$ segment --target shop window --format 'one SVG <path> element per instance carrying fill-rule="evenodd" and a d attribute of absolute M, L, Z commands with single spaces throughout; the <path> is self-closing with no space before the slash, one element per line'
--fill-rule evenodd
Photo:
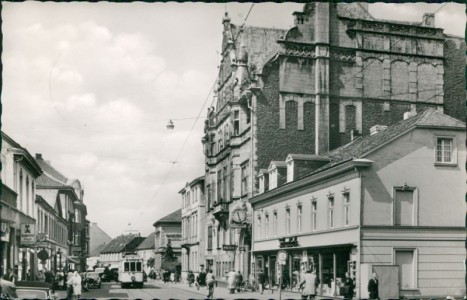
<path fill-rule="evenodd" d="M 290 212 L 290 208 L 286 208 L 286 234 L 290 234 L 291 232 L 291 227 Z"/>
<path fill-rule="evenodd" d="M 329 228 L 334 228 L 334 196 L 330 196 L 328 197 L 329 213 Z"/>
<path fill-rule="evenodd" d="M 312 206 L 312 229 L 313 231 L 317 230 L 317 202 L 318 201 L 314 200 L 311 202 Z"/>
<path fill-rule="evenodd" d="M 350 225 L 350 195 L 348 192 L 343 194 L 344 210 L 344 222 L 345 226 L 346 226 Z"/>
<path fill-rule="evenodd" d="M 401 290 L 408 289 L 412 289 L 416 288 L 416 281 L 417 283 L 416 276 L 416 257 L 414 249 L 403 249 L 399 250 L 395 250 L 395 265 L 399 266 L 399 282 Z"/>
<path fill-rule="evenodd" d="M 456 152 L 454 146 L 454 139 L 451 137 L 437 137 L 436 144 L 436 152 L 435 163 L 440 164 L 456 164 Z"/>
<path fill-rule="evenodd" d="M 302 207 L 300 204 L 297 208 L 297 216 L 298 214 L 297 218 L 298 232 L 301 233 L 302 231 Z"/>
<path fill-rule="evenodd" d="M 414 213 L 415 209 L 414 204 L 414 189 L 402 187 L 395 190 L 394 209 L 394 226 L 411 226 L 415 225 L 414 222 Z"/>

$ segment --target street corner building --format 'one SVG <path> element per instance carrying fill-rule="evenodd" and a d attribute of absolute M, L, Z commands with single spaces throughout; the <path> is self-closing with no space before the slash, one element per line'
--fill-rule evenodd
<path fill-rule="evenodd" d="M 296 25 L 289 29 L 266 28 L 233 24 L 227 12 L 223 18 L 222 50 L 217 83 L 214 92 L 215 106 L 208 108 L 202 141 L 205 158 L 204 183 L 205 219 L 185 222 L 203 226 L 205 253 L 198 256 L 221 282 L 232 269 L 242 272 L 244 279 L 263 270 L 274 286 L 277 273 L 275 257 L 279 245 L 297 247 L 282 275 L 290 279 L 288 288 L 293 289 L 293 272 L 301 272 L 305 262 L 321 266 L 320 275 L 323 292 L 325 279 L 331 290 L 337 291 L 338 282 L 347 271 L 357 279 L 356 293 L 364 298 L 366 280 L 374 265 L 390 265 L 400 284 L 400 290 L 393 287 L 389 293 L 408 296 L 445 295 L 449 292 L 461 293 L 458 285 L 463 268 L 459 245 L 459 231 L 462 225 L 449 214 L 460 210 L 462 193 L 458 188 L 463 185 L 462 170 L 464 155 L 454 156 L 464 150 L 460 133 L 466 113 L 465 102 L 465 38 L 445 34 L 442 28 L 435 28 L 435 14 L 425 14 L 420 22 L 413 23 L 375 19 L 368 11 L 368 3 L 332 3 L 316 2 L 304 4 L 302 11 L 292 13 Z M 274 193 L 270 189 L 284 191 L 305 174 L 330 166 L 323 174 L 338 172 L 357 174 L 374 173 L 352 181 L 327 195 L 313 195 L 326 203 L 301 200 L 301 205 L 290 203 L 287 208 L 268 209 L 268 214 L 257 213 L 270 205 L 265 199 Z M 352 153 L 357 142 L 381 138 L 415 120 L 420 122 L 407 129 L 421 137 L 423 145 L 414 140 L 397 144 L 394 154 L 379 160 L 371 156 L 335 165 Z M 333 221 L 331 234 L 309 235 L 307 243 L 303 237 L 283 232 L 286 224 L 278 225 L 276 239 L 269 241 L 262 235 L 254 237 L 258 224 L 272 232 L 275 218 L 289 218 L 296 223 L 299 211 L 304 221 L 325 208 Z M 445 246 L 454 247 L 446 263 L 452 266 L 449 279 L 428 270 L 433 267 L 440 269 L 444 261 L 438 252 Z M 419 119 L 422 115 L 431 122 L 426 124 L 447 133 L 430 140 Z M 418 162 L 416 168 L 400 174 L 389 166 L 400 165 L 396 162 Z M 184 259 L 187 270 L 201 266 L 201 261 L 187 262 L 188 254 Z M 320 233 L 330 220 L 317 219 L 315 226 Z M 372 233 L 379 237 L 386 235 L 385 241 L 374 241 L 380 248 L 371 246 Z M 386 260 L 373 261 L 370 253 L 374 248 L 377 259 L 384 253 Z M 391 236 L 398 241 L 421 240 L 416 244 L 393 243 Z M 300 252 L 322 244 L 324 251 Z M 184 202 L 184 217 L 195 211 Z M 376 165 L 395 161 L 386 166 L 378 174 Z M 192 249 L 191 240 L 183 245 L 187 254 Z M 333 252 L 328 249 L 339 237 L 340 241 Z M 382 192 L 379 199 L 374 192 L 365 195 L 366 189 Z M 345 210 L 336 206 L 344 200 L 348 202 Z M 298 197 L 293 190 L 287 190 L 287 197 Z M 447 199 L 438 193 L 442 190 L 451 196 Z M 443 182 L 432 194 L 434 183 Z M 413 223 L 407 224 L 406 215 L 412 216 Z M 399 245 L 391 250 L 384 243 Z M 348 224 L 341 225 L 345 212 Z M 287 200 L 279 197 L 270 201 L 279 202 Z M 424 200 L 427 194 L 439 197 Z M 381 210 L 376 204 L 385 206 L 386 211 Z M 414 237 L 422 231 L 425 237 Z M 389 274 L 378 270 L 384 278 Z M 451 241 L 444 246 L 443 239 Z M 427 248 L 418 248 L 424 242 Z"/>
<path fill-rule="evenodd" d="M 278 278 L 282 276 L 284 285 L 297 290 L 300 278 L 307 269 L 316 269 L 319 280 L 318 294 L 327 297 L 339 297 L 346 271 L 356 280 L 356 298 L 368 299 L 367 284 L 373 272 L 378 275 L 380 283 L 380 299 L 387 299 L 454 296 L 459 297 L 465 295 L 464 269 L 465 249 L 464 211 L 459 209 L 464 205 L 465 127 L 464 123 L 430 108 L 416 115 L 408 114 L 406 119 L 388 127 L 375 125 L 370 136 L 357 138 L 348 144 L 319 156 L 290 154 L 286 160 L 286 168 L 282 183 L 275 169 L 261 176 L 268 177 L 269 184 L 261 193 L 250 200 L 254 208 L 253 233 L 253 267 L 256 272 L 263 271 L 270 285 L 279 285 Z M 278 249 L 286 251 L 288 256 L 281 269 L 278 263 Z"/>
<path fill-rule="evenodd" d="M 154 269 L 159 272 L 163 270 L 172 272 L 180 275 L 182 270 L 181 258 L 182 220 L 182 208 L 175 211 L 156 221 L 153 225 L 155 228 L 155 236 L 154 240 L 155 258 Z"/>
<path fill-rule="evenodd" d="M 86 218 L 87 212 L 84 202 L 84 191 L 79 180 L 69 180 L 52 166 L 50 162 L 44 160 L 41 154 L 36 154 L 35 158 L 25 149 L 2 131 L 2 207 L 1 211 L 2 233 L 2 248 L 1 252 L 2 274 L 9 268 L 13 268 L 19 280 L 30 280 L 35 278 L 37 271 L 56 271 L 63 268 L 70 270 L 84 271 L 86 267 L 86 259 L 89 248 L 89 222 Z"/>

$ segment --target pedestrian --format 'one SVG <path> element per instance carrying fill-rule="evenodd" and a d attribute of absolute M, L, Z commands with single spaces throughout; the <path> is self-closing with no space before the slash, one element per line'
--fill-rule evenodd
<path fill-rule="evenodd" d="M 377 278 L 377 275 L 374 271 L 372 274 L 372 278 L 369 280 L 368 285 L 368 290 L 370 299 L 379 299 L 379 295 L 378 290 L 379 282 Z"/>
<path fill-rule="evenodd" d="M 198 291 L 200 287 L 202 287 L 206 286 L 206 275 L 207 275 L 203 268 L 201 268 L 201 270 L 198 275 L 197 278 L 196 283 Z"/>
<path fill-rule="evenodd" d="M 230 294 L 233 294 L 235 291 L 236 276 L 237 276 L 236 272 L 232 269 L 228 274 L 228 284 L 227 288 L 228 288 Z"/>
<path fill-rule="evenodd" d="M 354 290 L 354 284 L 353 280 L 350 276 L 349 272 L 346 272 L 345 274 L 346 278 L 344 280 L 343 295 L 345 300 L 346 299 L 350 300 L 353 298 Z"/>
<path fill-rule="evenodd" d="M 195 280 L 195 276 L 193 272 L 190 270 L 188 273 L 188 278 L 187 276 L 188 282 L 189 287 L 191 287 Z"/>
<path fill-rule="evenodd" d="M 300 281 L 300 275 L 298 270 L 296 268 L 292 273 L 292 289 L 299 289 Z"/>
<path fill-rule="evenodd" d="M 263 293 L 264 285 L 265 281 L 265 277 L 264 273 L 260 270 L 258 274 L 258 285 L 259 291 L 262 295 Z"/>
<path fill-rule="evenodd" d="M 56 275 L 56 280 L 58 285 L 58 289 L 64 289 L 64 274 L 62 270 L 59 270 Z"/>
<path fill-rule="evenodd" d="M 8 268 L 7 274 L 4 275 L 3 278 L 4 279 L 14 283 L 16 282 L 16 275 L 14 273 L 12 268 Z"/>
<path fill-rule="evenodd" d="M 66 286 L 67 288 L 67 298 L 68 300 L 72 300 L 73 298 L 73 286 L 71 280 L 73 277 L 73 273 L 70 271 L 68 271 L 67 276 Z"/>
<path fill-rule="evenodd" d="M 173 283 L 175 282 L 175 273 L 173 272 L 169 272 L 170 276 L 169 274 L 170 278 L 170 282 Z"/>
<path fill-rule="evenodd" d="M 237 292 L 240 292 L 240 290 L 243 280 L 243 276 L 240 271 L 238 271 L 236 277 L 236 286 Z"/>
<path fill-rule="evenodd" d="M 302 280 L 299 285 L 299 290 L 303 291 L 302 292 L 302 299 L 308 299 L 312 300 L 315 299 L 316 293 L 317 284 L 316 271 L 311 272 L 311 269 L 308 269 L 305 274 L 303 279 Z"/>
<path fill-rule="evenodd" d="M 212 269 L 210 269 L 206 276 L 206 283 L 208 287 L 208 293 L 207 297 L 208 299 L 212 299 L 213 298 L 214 290 L 215 278 L 212 272 Z"/>
<path fill-rule="evenodd" d="M 69 281 L 68 280 L 68 284 L 72 286 L 74 297 L 72 298 L 76 299 L 79 299 L 81 295 L 82 291 L 82 279 L 80 275 L 79 275 L 77 271 L 76 270 L 73 274 L 73 275 Z"/>

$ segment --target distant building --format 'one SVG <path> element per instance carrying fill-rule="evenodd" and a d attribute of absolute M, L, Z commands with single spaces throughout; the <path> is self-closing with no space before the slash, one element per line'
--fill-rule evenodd
<path fill-rule="evenodd" d="M 100 251 L 104 249 L 107 244 L 113 239 L 99 227 L 96 222 L 92 222 L 89 227 L 90 242 L 89 245 L 90 249 L 89 254 L 86 263 L 89 269 L 96 265 L 99 261 Z"/>
<path fill-rule="evenodd" d="M 180 268 L 179 272 L 181 273 L 181 209 L 180 209 L 160 219 L 153 224 L 155 228 L 155 270 L 161 270 L 162 261 L 167 249 L 169 242 L 177 260 L 180 264 Z"/>
<path fill-rule="evenodd" d="M 137 248 L 136 250 L 139 256 L 140 255 L 143 259 L 143 267 L 144 271 L 148 274 L 152 268 L 149 264 L 151 261 L 154 266 L 155 260 L 155 232 L 151 232 L 145 239 Z"/>
<path fill-rule="evenodd" d="M 252 229 L 253 273 L 263 272 L 272 286 L 277 285 L 278 251 L 283 250 L 288 254 L 283 267 L 283 279 L 290 289 L 297 289 L 297 279 L 293 274 L 311 268 L 316 270 L 320 284 L 318 294 L 325 297 L 339 296 L 339 286 L 348 271 L 356 281 L 356 298 L 368 299 L 368 293 L 366 287 L 372 272 L 377 272 L 380 282 L 380 299 L 419 298 L 444 298 L 448 295 L 458 298 L 465 296 L 465 179 L 466 150 L 465 141 L 465 123 L 430 108 L 414 116 L 406 114 L 407 118 L 389 127 L 379 126 L 372 127 L 370 135 L 355 139 L 348 144 L 318 156 L 291 155 L 287 156 L 286 180 L 270 188 L 250 200 L 254 209 Z M 277 181 L 279 175 L 270 169 L 268 182 Z"/>
<path fill-rule="evenodd" d="M 123 256 L 127 252 L 136 252 L 138 246 L 146 239 L 138 234 L 127 234 L 118 236 L 110 241 L 100 252 L 99 260 L 101 265 L 105 267 L 118 268 L 119 263 Z"/>
<path fill-rule="evenodd" d="M 43 173 L 42 169 L 37 163 L 28 151 L 6 134 L 1 132 L 2 137 L 1 146 L 1 177 L 2 181 L 1 198 L 1 214 L 0 218 L 1 226 L 0 257 L 0 276 L 6 273 L 8 268 L 14 269 L 20 280 L 32 279 L 25 276 L 29 273 L 33 278 L 38 267 L 37 260 L 34 254 L 35 233 L 37 235 L 36 218 L 36 212 L 37 210 L 35 200 L 37 178 Z M 32 239 L 22 241 L 21 234 L 21 228 L 31 231 Z"/>
<path fill-rule="evenodd" d="M 204 191 L 204 176 L 195 179 L 189 183 L 181 190 L 179 192 L 182 196 L 182 239 L 181 243 L 182 251 L 182 255 L 181 259 L 182 265 L 182 278 L 186 277 L 188 271 L 192 271 L 197 275 L 201 268 L 205 266 L 206 240 L 205 231 L 206 217 L 206 213 Z"/>

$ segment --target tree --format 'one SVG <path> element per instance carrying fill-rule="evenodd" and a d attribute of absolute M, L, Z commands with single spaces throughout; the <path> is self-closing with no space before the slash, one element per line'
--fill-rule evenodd
<path fill-rule="evenodd" d="M 177 259 L 172 248 L 170 239 L 169 239 L 167 244 L 163 258 L 163 261 L 171 262 L 177 260 Z"/>
<path fill-rule="evenodd" d="M 146 263 L 147 267 L 152 268 L 155 266 L 155 260 L 152 256 L 151 259 L 150 257 Z"/>

